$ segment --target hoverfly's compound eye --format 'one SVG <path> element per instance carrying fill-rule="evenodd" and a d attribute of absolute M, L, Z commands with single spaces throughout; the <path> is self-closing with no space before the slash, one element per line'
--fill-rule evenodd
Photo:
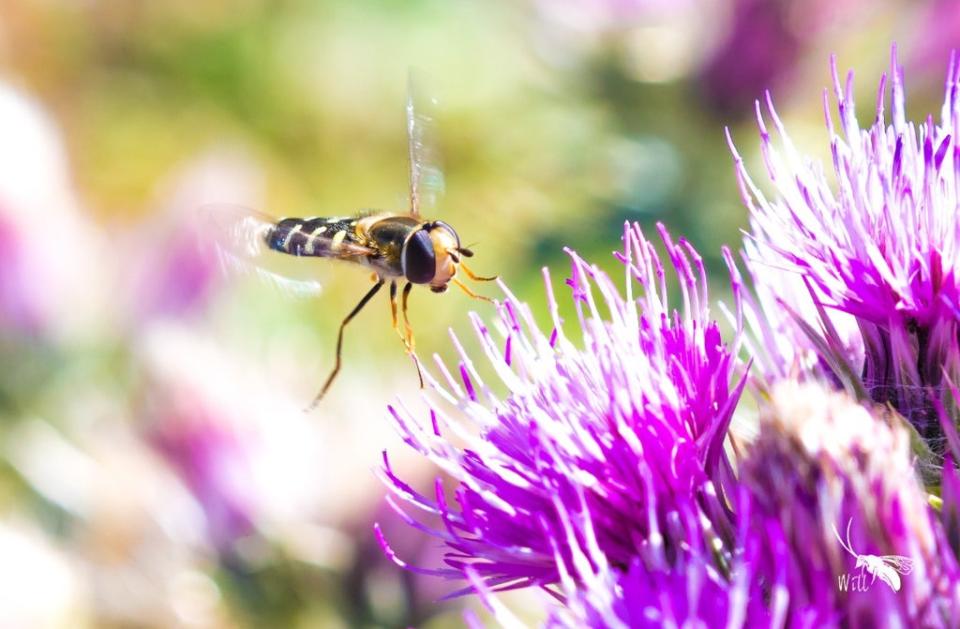
<path fill-rule="evenodd" d="M 418 229 L 412 233 L 404 244 L 401 255 L 401 263 L 404 276 L 411 282 L 417 284 L 424 284 L 430 282 L 436 274 L 436 259 L 433 242 L 427 230 Z"/>
<path fill-rule="evenodd" d="M 460 249 L 460 242 L 459 237 L 456 231 L 448 224 L 442 221 L 434 221 L 431 226 L 431 230 L 434 229 L 442 229 L 449 233 L 452 237 L 456 244 L 456 249 Z"/>

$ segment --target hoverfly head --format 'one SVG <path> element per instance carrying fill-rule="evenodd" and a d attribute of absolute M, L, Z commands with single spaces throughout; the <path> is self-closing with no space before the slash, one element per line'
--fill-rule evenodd
<path fill-rule="evenodd" d="M 408 260 L 405 267 L 405 274 L 410 281 L 416 283 L 429 283 L 434 292 L 445 292 L 448 282 L 455 276 L 460 259 L 458 253 L 460 242 L 456 231 L 447 223 L 440 221 L 427 222 L 411 236 L 405 249 L 408 255 L 403 258 Z M 418 261 L 423 272 L 418 275 L 412 275 L 408 270 L 418 270 Z M 429 267 L 429 275 L 426 268 Z"/>
<path fill-rule="evenodd" d="M 458 234 L 450 225 L 442 221 L 426 222 L 410 235 L 404 245 L 401 258 L 404 274 L 408 280 L 414 283 L 429 284 L 432 291 L 436 293 L 444 293 L 451 280 L 473 297 L 478 297 L 455 279 L 458 269 L 462 269 L 469 278 L 476 281 L 493 281 L 496 277 L 479 277 L 468 268 L 461 258 L 473 257 L 473 252 L 468 248 L 461 246 Z"/>

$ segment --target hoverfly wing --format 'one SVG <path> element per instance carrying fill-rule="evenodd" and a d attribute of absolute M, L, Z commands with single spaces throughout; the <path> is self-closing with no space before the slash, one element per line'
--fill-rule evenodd
<path fill-rule="evenodd" d="M 202 251 L 213 251 L 224 273 L 232 277 L 253 277 L 287 297 L 305 298 L 318 295 L 322 290 L 321 283 L 308 275 L 309 268 L 302 263 L 292 265 L 284 264 L 284 256 L 268 247 L 267 237 L 275 228 L 277 220 L 266 214 L 240 205 L 224 204 L 208 204 L 199 209 L 201 226 L 198 245 Z"/>
<path fill-rule="evenodd" d="M 445 186 L 443 173 L 439 165 L 439 160 L 437 155 L 432 111 L 435 101 L 426 102 L 421 96 L 412 70 L 408 77 L 408 89 L 406 110 L 407 132 L 408 138 L 410 189 L 409 193 L 410 213 L 415 216 L 421 216 L 425 210 L 428 214 L 443 193 Z"/>

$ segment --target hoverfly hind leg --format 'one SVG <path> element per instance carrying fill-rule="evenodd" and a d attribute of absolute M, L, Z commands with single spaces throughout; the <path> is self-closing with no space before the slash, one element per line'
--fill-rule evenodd
<path fill-rule="evenodd" d="M 341 356 L 343 336 L 344 330 L 346 326 L 364 307 L 382 287 L 385 283 L 383 279 L 378 279 L 377 283 L 369 290 L 355 307 L 344 319 L 339 327 L 336 350 L 335 366 L 320 391 L 312 402 L 305 410 L 307 412 L 313 411 L 323 398 L 337 375 L 341 367 Z"/>

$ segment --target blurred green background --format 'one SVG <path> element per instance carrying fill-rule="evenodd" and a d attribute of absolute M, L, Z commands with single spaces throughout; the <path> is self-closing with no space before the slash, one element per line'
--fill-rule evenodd
<path fill-rule="evenodd" d="M 447 189 L 433 216 L 452 224 L 475 252 L 474 271 L 499 276 L 546 321 L 540 268 L 548 266 L 567 315 L 565 245 L 613 272 L 623 221 L 662 222 L 697 245 L 711 269 L 714 300 L 726 297 L 720 245 L 737 247 L 748 218 L 737 192 L 724 126 L 762 182 L 752 102 L 768 87 L 796 144 L 819 159 L 829 155 L 821 99 L 829 80 L 828 56 L 837 53 L 841 70 L 856 68 L 861 123 L 872 122 L 877 82 L 896 40 L 907 75 L 908 109 L 914 118 L 937 112 L 950 48 L 960 43 L 960 7 L 951 1 L 625 0 L 487 2 L 262 0 L 186 2 L 7 0 L 0 5 L 0 552 L 0 627 L 460 626 L 466 600 L 438 601 L 459 586 L 404 573 L 383 557 L 371 531 L 378 520 L 405 561 L 435 566 L 439 550 L 405 526 L 386 504 L 375 471 L 386 448 L 406 477 L 431 476 L 391 433 L 385 407 L 399 397 L 418 404 L 417 375 L 392 329 L 385 296 L 374 301 L 348 328 L 342 376 L 316 411 L 303 413 L 332 364 L 337 324 L 369 286 L 366 272 L 344 264 L 307 260 L 297 266 L 325 286 L 319 298 L 295 298 L 247 278 L 220 273 L 211 236 L 197 221 L 197 208 L 207 202 L 237 203 L 276 215 L 347 215 L 363 208 L 404 210 L 408 191 L 404 106 L 408 71 L 413 68 L 432 108 Z M 467 311 L 494 312 L 454 290 L 443 296 L 415 290 L 410 309 L 420 354 L 456 361 L 447 329 L 468 335 Z M 536 592 L 506 599 L 534 623 L 542 606 Z"/>

